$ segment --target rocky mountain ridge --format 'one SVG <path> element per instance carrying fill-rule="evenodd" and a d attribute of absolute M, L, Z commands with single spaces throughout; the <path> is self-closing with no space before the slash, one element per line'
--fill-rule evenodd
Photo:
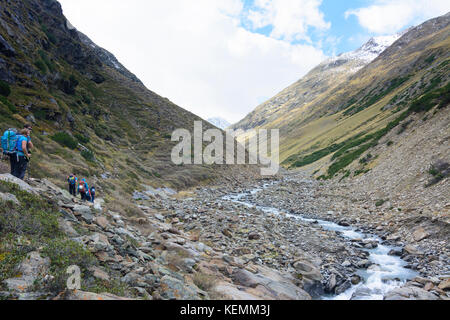
<path fill-rule="evenodd" d="M 300 108 L 312 100 L 319 94 L 323 92 L 328 92 L 339 84 L 345 82 L 349 77 L 374 60 L 386 49 L 402 36 L 403 32 L 389 36 L 383 36 L 372 38 L 360 48 L 352 52 L 344 53 L 326 60 L 313 69 L 303 78 L 283 91 L 273 98 L 259 106 L 245 118 L 231 127 L 234 129 L 242 129 L 247 130 L 256 127 L 263 126 L 270 123 L 272 118 L 281 117 L 293 109 Z M 268 114 L 270 119 L 265 119 Z"/>

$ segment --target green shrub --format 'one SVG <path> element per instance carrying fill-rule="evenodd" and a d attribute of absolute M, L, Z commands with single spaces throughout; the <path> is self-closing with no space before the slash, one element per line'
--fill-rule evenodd
<path fill-rule="evenodd" d="M 40 49 L 39 54 L 42 60 L 45 64 L 50 72 L 53 72 L 52 73 L 56 71 L 56 67 L 54 63 L 50 60 L 45 52 L 46 51 L 41 50 Z"/>
<path fill-rule="evenodd" d="M 17 109 L 5 96 L 1 96 L 0 94 L 0 101 L 7 106 L 9 110 L 13 113 L 17 113 Z"/>
<path fill-rule="evenodd" d="M 450 164 L 444 161 L 440 160 L 430 166 L 428 173 L 433 176 L 433 179 L 425 186 L 428 187 L 438 183 L 446 178 L 450 175 Z"/>
<path fill-rule="evenodd" d="M 57 39 L 55 35 L 50 31 L 49 31 L 47 26 L 45 25 L 43 25 L 41 26 L 43 31 L 46 35 L 49 40 L 52 44 L 57 44 Z"/>
<path fill-rule="evenodd" d="M 80 143 L 85 144 L 89 143 L 90 142 L 90 138 L 87 136 L 77 133 L 74 135 L 75 137 Z"/>
<path fill-rule="evenodd" d="M 8 97 L 9 96 L 11 92 L 10 85 L 6 82 L 2 80 L 0 80 L 0 95 L 6 97 Z"/>
<path fill-rule="evenodd" d="M 59 215 L 55 208 L 42 198 L 20 190 L 16 185 L 4 182 L 0 182 L 0 192 L 12 193 L 16 196 L 20 204 L 19 206 L 11 202 L 3 203 L 0 207 L 0 230 L 2 231 L 0 235 L 10 233 L 17 235 L 25 236 L 29 238 L 53 238 L 60 233 L 57 219 Z"/>
<path fill-rule="evenodd" d="M 41 109 L 34 111 L 33 114 L 37 120 L 46 120 L 47 118 L 48 111 L 44 109 Z"/>
<path fill-rule="evenodd" d="M 381 200 L 376 200 L 378 201 L 374 204 L 378 207 L 379 207 L 383 205 L 383 204 L 387 202 L 386 200 L 380 199 Z"/>
<path fill-rule="evenodd" d="M 437 106 L 440 108 L 446 107 L 450 102 L 450 83 L 442 88 L 434 90 L 425 94 L 421 97 L 413 101 L 409 109 L 410 112 L 420 113 L 421 112 L 426 112 L 430 110 L 434 107 Z"/>
<path fill-rule="evenodd" d="M 48 70 L 46 65 L 44 61 L 40 60 L 36 60 L 38 61 L 35 61 L 35 66 L 38 68 L 42 75 L 46 75 Z"/>
<path fill-rule="evenodd" d="M 57 142 L 61 145 L 69 148 L 73 150 L 77 148 L 78 144 L 77 140 L 76 140 L 71 136 L 65 132 L 61 132 L 57 133 L 51 137 L 53 140 Z"/>
<path fill-rule="evenodd" d="M 82 153 L 81 154 L 85 160 L 86 159 L 88 161 L 93 162 L 95 161 L 95 157 L 94 153 L 90 150 L 84 150 L 80 152 Z"/>
<path fill-rule="evenodd" d="M 46 284 L 46 288 L 54 292 L 60 292 L 66 288 L 66 282 L 69 276 L 66 271 L 69 267 L 74 265 L 79 267 L 82 273 L 82 282 L 87 276 L 89 267 L 94 266 L 97 262 L 94 256 L 80 244 L 70 240 L 58 239 L 49 242 L 42 252 L 44 257 L 48 257 L 51 260 L 50 271 L 54 278 L 51 282 Z"/>

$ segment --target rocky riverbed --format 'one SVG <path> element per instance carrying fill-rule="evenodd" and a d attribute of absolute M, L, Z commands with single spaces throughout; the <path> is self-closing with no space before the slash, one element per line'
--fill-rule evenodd
<path fill-rule="evenodd" d="M 445 213 L 437 217 L 417 216 L 407 212 L 393 214 L 374 206 L 366 211 L 356 210 L 366 205 L 346 198 L 329 199 L 333 187 L 292 173 L 272 179 L 246 179 L 238 181 L 230 178 L 218 186 L 208 186 L 178 193 L 168 188 L 159 189 L 149 188 L 135 192 L 134 200 L 143 213 L 138 217 L 131 217 L 109 210 L 107 205 L 100 199 L 95 206 L 80 203 L 63 190 L 45 180 L 32 180 L 24 184 L 5 175 L 1 179 L 13 181 L 29 192 L 46 195 L 57 201 L 61 211 L 60 226 L 71 239 L 82 244 L 95 255 L 100 263 L 91 270 L 90 277 L 107 281 L 118 280 L 128 286 L 126 298 L 165 299 L 290 299 L 297 300 L 320 299 L 448 299 L 450 285 L 448 223 Z M 4 281 L 9 289 L 1 294 L 24 299 L 55 296 L 50 293 L 33 291 L 31 283 L 41 276 L 45 279 L 48 262 L 36 250 L 19 267 L 22 277 Z M 121 299 L 108 293 L 99 294 L 77 291 L 59 292 L 57 298 L 72 299 Z M 11 197 L 3 193 L 2 198 Z"/>

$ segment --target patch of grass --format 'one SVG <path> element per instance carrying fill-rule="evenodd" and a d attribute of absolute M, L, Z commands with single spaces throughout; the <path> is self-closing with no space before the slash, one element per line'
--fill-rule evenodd
<path fill-rule="evenodd" d="M 436 89 L 423 95 L 423 96 L 413 101 L 409 109 L 410 112 L 419 113 L 428 111 L 437 106 L 440 108 L 446 107 L 450 102 L 450 83 L 440 89 Z"/>
<path fill-rule="evenodd" d="M 3 104 L 7 106 L 10 112 L 11 111 L 12 113 L 16 113 L 18 112 L 17 108 L 5 97 L 6 96 L 0 95 L 0 100 Z"/>
<path fill-rule="evenodd" d="M 51 43 L 56 45 L 57 43 L 57 39 L 55 35 L 50 31 L 46 25 L 41 25 L 41 28 L 42 30 L 46 35 L 48 39 Z"/>
<path fill-rule="evenodd" d="M 71 136 L 68 133 L 64 132 L 59 132 L 57 133 L 51 137 L 53 140 L 57 142 L 61 145 L 73 150 L 77 148 L 78 146 L 78 142 Z"/>
<path fill-rule="evenodd" d="M 387 202 L 387 200 L 381 199 L 379 200 L 377 200 L 375 204 L 376 207 L 380 207 L 381 206 Z"/>
<path fill-rule="evenodd" d="M 81 156 L 82 154 L 83 158 L 90 162 L 95 162 L 95 157 L 94 153 L 90 150 L 85 150 L 81 151 Z"/>
<path fill-rule="evenodd" d="M 196 286 L 202 290 L 207 292 L 213 289 L 217 281 L 216 277 L 209 275 L 201 273 L 196 273 L 193 278 L 193 281 Z"/>
<path fill-rule="evenodd" d="M 45 51 L 41 50 L 40 49 L 39 54 L 40 56 L 42 61 L 44 62 L 50 72 L 54 73 L 56 71 L 56 67 L 54 63 L 49 59 Z"/>
<path fill-rule="evenodd" d="M 90 142 L 90 138 L 87 136 L 77 133 L 75 134 L 74 135 L 74 136 L 80 143 L 85 144 L 89 143 Z"/>
<path fill-rule="evenodd" d="M 345 111 L 344 114 L 346 116 L 355 114 L 360 112 L 364 110 L 377 102 L 399 87 L 412 77 L 408 75 L 404 77 L 400 77 L 392 79 L 384 90 L 382 90 L 377 94 L 373 95 L 370 93 L 365 97 L 361 100 L 363 104 L 354 106 Z"/>
<path fill-rule="evenodd" d="M 20 236 L 26 236 L 29 238 L 52 238 L 60 234 L 57 218 L 59 215 L 54 206 L 41 198 L 20 190 L 16 185 L 4 182 L 0 182 L 0 192 L 10 193 L 16 195 L 20 205 L 17 205 L 12 202 L 3 203 L 0 209 L 0 229 L 4 235 L 10 233 Z"/>
<path fill-rule="evenodd" d="M 54 278 L 50 283 L 46 284 L 47 289 L 51 290 L 51 292 L 59 292 L 65 289 L 68 276 L 67 271 L 68 267 L 75 265 L 79 267 L 82 273 L 82 280 L 89 273 L 88 268 L 96 264 L 96 260 L 93 255 L 78 243 L 70 240 L 61 239 L 57 239 L 49 242 L 42 252 L 44 257 L 50 258 L 51 263 L 50 270 Z"/>
<path fill-rule="evenodd" d="M 351 171 L 349 170 L 346 171 L 346 172 L 342 177 L 339 182 L 341 182 L 345 179 L 349 177 L 351 175 Z"/>
<path fill-rule="evenodd" d="M 83 286 L 82 285 L 82 290 L 91 292 L 99 294 L 105 293 L 109 293 L 118 296 L 123 297 L 128 296 L 129 291 L 129 287 L 124 283 L 118 280 L 108 281 L 97 279 L 96 279 L 94 283 L 89 285 Z"/>
<path fill-rule="evenodd" d="M 298 160 L 292 163 L 290 167 L 292 168 L 296 168 L 305 166 L 315 162 L 319 160 L 340 149 L 346 143 L 342 143 L 338 144 L 334 144 L 326 148 L 317 151 L 311 154 L 301 158 Z M 288 163 L 290 162 L 298 156 L 292 156 L 287 159 L 284 163 Z"/>
<path fill-rule="evenodd" d="M 42 75 L 46 75 L 48 71 L 47 66 L 45 63 L 45 62 L 40 59 L 38 60 L 36 60 L 34 64 L 35 64 L 35 65 L 39 70 Z"/>
<path fill-rule="evenodd" d="M 361 161 L 358 161 L 362 164 L 366 164 L 370 162 L 373 158 L 373 155 L 369 153 L 367 156 L 359 160 Z"/>
<path fill-rule="evenodd" d="M 356 177 L 362 174 L 364 174 L 370 172 L 370 169 L 363 169 L 365 168 L 357 170 L 354 173 L 354 177 Z"/>

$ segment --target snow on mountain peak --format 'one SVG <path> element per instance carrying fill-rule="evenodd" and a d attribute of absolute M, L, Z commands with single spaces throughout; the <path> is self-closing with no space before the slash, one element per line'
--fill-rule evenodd
<path fill-rule="evenodd" d="M 373 37 L 366 43 L 361 47 L 354 51 L 341 54 L 337 56 L 330 58 L 321 64 L 326 68 L 336 68 L 346 64 L 351 61 L 356 62 L 356 66 L 352 69 L 355 73 L 357 71 L 374 60 L 384 51 L 403 35 L 404 32 L 392 35 Z"/>
<path fill-rule="evenodd" d="M 218 117 L 214 118 L 211 118 L 207 120 L 210 123 L 219 128 L 224 130 L 225 129 L 231 126 L 231 123 L 230 123 L 226 120 L 222 118 Z"/>

